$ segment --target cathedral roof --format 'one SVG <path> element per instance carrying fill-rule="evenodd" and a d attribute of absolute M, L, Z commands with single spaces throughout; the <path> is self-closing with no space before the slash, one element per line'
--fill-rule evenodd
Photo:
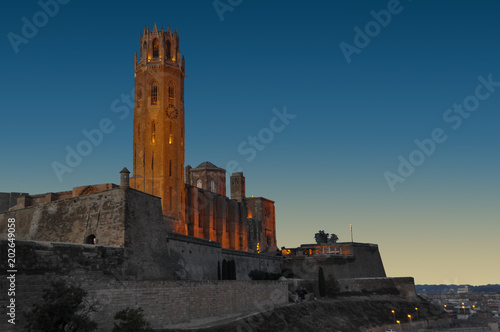
<path fill-rule="evenodd" d="M 196 168 L 218 168 L 217 166 L 210 162 L 206 161 L 207 162 L 204 162 L 197 166 Z"/>

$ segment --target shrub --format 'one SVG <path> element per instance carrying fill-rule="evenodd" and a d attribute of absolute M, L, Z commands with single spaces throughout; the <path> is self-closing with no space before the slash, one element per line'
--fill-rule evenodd
<path fill-rule="evenodd" d="M 247 275 L 253 280 L 277 280 L 281 277 L 281 273 L 272 273 L 259 270 L 253 270 Z"/>
<path fill-rule="evenodd" d="M 152 332 L 153 330 L 151 325 L 145 320 L 142 308 L 135 309 L 131 309 L 127 307 L 127 308 L 116 313 L 115 320 L 120 320 L 119 326 L 115 321 L 114 325 L 113 332 Z"/>
<path fill-rule="evenodd" d="M 39 331 L 44 332 L 48 331 L 55 332 L 89 332 L 97 329 L 97 324 L 89 318 L 88 314 L 96 311 L 97 301 L 86 301 L 87 291 L 77 286 L 68 284 L 63 280 L 52 282 L 50 288 L 43 290 L 43 301 L 39 304 L 33 305 L 32 310 L 26 314 L 26 318 L 28 331 Z"/>

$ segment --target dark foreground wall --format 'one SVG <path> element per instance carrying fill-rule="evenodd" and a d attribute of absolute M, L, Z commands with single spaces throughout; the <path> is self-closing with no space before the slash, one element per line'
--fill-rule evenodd
<path fill-rule="evenodd" d="M 114 316 L 117 312 L 127 307 L 143 309 L 147 320 L 157 329 L 173 327 L 177 324 L 193 322 L 204 319 L 220 319 L 235 315 L 261 311 L 264 308 L 274 307 L 287 303 L 288 299 L 286 282 L 272 281 L 253 282 L 249 281 L 133 281 L 116 282 L 105 278 L 97 281 L 85 282 L 78 285 L 87 290 L 90 298 L 97 301 L 99 311 L 93 315 L 93 319 L 98 323 L 99 331 L 112 331 Z M 17 278 L 16 305 L 16 325 L 8 324 L 6 317 L 6 304 L 2 295 L 0 314 L 1 316 L 0 331 L 24 331 L 25 319 L 22 313 L 28 311 L 33 304 L 41 301 L 42 291 L 55 276 L 45 275 L 31 276 L 21 275 Z M 3 292 L 7 286 L 6 279 L 2 277 L 1 286 Z M 75 281 L 73 277 L 66 277 L 65 280 Z"/>

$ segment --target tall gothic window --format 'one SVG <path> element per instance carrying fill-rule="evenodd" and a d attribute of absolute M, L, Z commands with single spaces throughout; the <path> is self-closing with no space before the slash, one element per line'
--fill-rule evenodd
<path fill-rule="evenodd" d="M 175 88 L 173 82 L 171 82 L 169 83 L 168 92 L 168 100 L 169 108 L 173 108 L 174 107 L 175 97 Z"/>
<path fill-rule="evenodd" d="M 198 179 L 196 183 L 196 187 L 198 188 L 202 188 L 202 183 L 201 179 Z"/>
<path fill-rule="evenodd" d="M 158 39 L 154 39 L 153 44 L 153 58 L 156 59 L 159 57 L 159 41 Z"/>
<path fill-rule="evenodd" d="M 156 130 L 155 126 L 155 122 L 153 120 L 152 124 L 151 135 L 151 142 L 154 143 L 155 143 L 155 134 Z"/>
<path fill-rule="evenodd" d="M 167 59 L 171 59 L 171 45 L 170 40 L 167 40 L 166 47 L 166 57 Z"/>
<path fill-rule="evenodd" d="M 158 103 L 158 88 L 157 83 L 155 80 L 151 85 L 151 105 L 157 105 Z"/>
<path fill-rule="evenodd" d="M 144 41 L 143 46 L 143 48 L 142 59 L 146 59 L 147 57 L 147 45 L 146 41 Z"/>
<path fill-rule="evenodd" d="M 213 179 L 211 179 L 210 184 L 210 190 L 211 192 L 215 192 L 215 183 Z"/>

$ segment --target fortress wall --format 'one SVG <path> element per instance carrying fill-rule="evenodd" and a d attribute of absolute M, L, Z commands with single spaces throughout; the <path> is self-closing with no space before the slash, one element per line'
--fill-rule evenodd
<path fill-rule="evenodd" d="M 129 282 L 119 285 L 115 285 L 102 289 L 94 289 L 97 296 L 105 301 L 106 311 L 96 316 L 96 320 L 104 330 L 111 330 L 114 313 L 127 307 L 143 307 L 145 314 L 145 318 L 149 320 L 154 328 L 167 328 L 173 325 L 209 319 L 221 319 L 233 315 L 246 313 L 257 312 L 269 307 L 271 301 L 275 306 L 288 303 L 288 291 L 286 282 L 270 281 L 251 282 L 247 281 L 169 281 L 159 282 Z"/>
<path fill-rule="evenodd" d="M 354 243 L 350 245 L 353 251 L 353 255 L 329 255 L 299 256 L 286 256 L 284 264 L 284 268 L 292 270 L 296 277 L 304 279 L 316 279 L 318 276 L 318 269 L 322 266 L 326 279 L 330 275 L 337 279 L 360 278 L 381 278 L 386 276 L 380 254 L 377 245 L 371 244 Z"/>
<path fill-rule="evenodd" d="M 184 263 L 179 263 L 170 258 L 166 261 L 167 267 L 172 266 L 176 269 L 171 270 L 164 280 L 139 280 L 140 277 L 151 276 L 152 272 L 142 271 L 152 263 L 146 261 L 141 267 L 135 264 L 136 258 L 131 256 L 128 248 L 94 245 L 25 241 L 16 241 L 16 308 L 18 323 L 14 328 L 4 320 L 0 323 L 0 331 L 23 331 L 25 322 L 22 313 L 29 310 L 33 304 L 39 302 L 42 296 L 42 291 L 49 286 L 51 281 L 61 279 L 80 285 L 99 301 L 102 312 L 96 315 L 95 319 L 105 331 L 111 330 L 114 313 L 127 307 L 142 307 L 145 311 L 147 319 L 157 328 L 164 328 L 171 324 L 186 323 L 197 319 L 218 318 L 234 314 L 256 311 L 260 308 L 269 308 L 270 300 L 275 305 L 286 303 L 288 299 L 286 283 L 274 281 L 225 281 L 207 280 L 199 281 L 177 280 L 166 280 L 181 278 L 217 278 L 217 261 L 222 258 L 220 244 L 201 239 L 196 239 L 176 234 L 171 234 L 167 241 L 167 248 L 172 258 L 177 251 Z M 9 285 L 5 274 L 7 270 L 6 259 L 0 262 L 0 291 L 7 292 Z M 0 315 L 6 317 L 6 296 L 0 299 Z M 7 241 L 0 242 L 0 256 L 7 257 Z M 225 253 L 227 258 L 236 258 L 236 253 Z M 157 266 L 158 271 L 163 271 L 161 266 Z M 237 261 L 236 266 L 244 263 Z M 138 273 L 136 269 L 143 269 Z"/>
<path fill-rule="evenodd" d="M 417 296 L 413 277 L 405 277 L 401 278 L 368 278 L 346 279 L 337 279 L 340 293 L 363 293 L 386 294 L 396 295 L 405 298 L 416 298 Z M 318 285 L 318 278 L 313 279 L 287 279 L 288 286 L 290 291 L 294 292 L 297 290 L 305 290 L 309 293 L 319 294 Z"/>
<path fill-rule="evenodd" d="M 342 279 L 338 280 L 339 285 L 341 292 L 367 292 L 384 294 L 387 293 L 391 294 L 393 292 L 398 291 L 400 296 L 408 298 L 413 298 L 417 296 L 414 283 L 414 279 L 410 277 L 404 278 L 370 278 L 348 279 Z"/>
<path fill-rule="evenodd" d="M 217 276 L 218 262 L 222 261 L 221 256 L 221 247 L 220 243 L 173 233 L 169 233 L 167 239 L 166 252 L 171 263 L 170 274 L 169 279 L 196 280 L 217 280 Z"/>
<path fill-rule="evenodd" d="M 76 282 L 76 284 L 88 291 L 88 298 L 96 300 L 98 304 L 99 312 L 93 314 L 93 318 L 98 324 L 98 331 L 111 331 L 113 327 L 114 315 L 119 311 L 128 307 L 133 308 L 143 308 L 146 319 L 157 329 L 173 327 L 173 325 L 211 319 L 215 320 L 234 315 L 256 312 L 272 307 L 288 303 L 288 292 L 286 282 L 272 281 L 130 281 L 117 282 L 107 279 L 101 279 L 96 281 Z M 23 331 L 26 322 L 23 313 L 29 311 L 34 303 L 41 303 L 44 288 L 50 286 L 50 281 L 56 279 L 53 274 L 31 276 L 25 275 L 18 275 L 16 279 L 16 325 L 7 324 L 7 319 L 2 319 L 0 326 L 0 331 Z M 1 300 L 0 314 L 6 318 L 6 301 Z M 5 290 L 8 286 L 6 278 L 2 278 L 0 282 L 1 289 Z M 75 282 L 75 278 L 66 276 L 59 279 Z"/>
<path fill-rule="evenodd" d="M 250 277 L 247 275 L 253 270 L 258 270 L 273 273 L 277 273 L 281 272 L 281 264 L 283 260 L 281 256 L 275 256 L 260 254 L 251 253 L 227 249 L 222 249 L 222 258 L 228 261 L 233 260 L 236 262 L 236 274 L 237 280 L 250 280 Z"/>
<path fill-rule="evenodd" d="M 5 239 L 7 235 L 7 218 L 16 218 L 16 240 L 51 241 L 56 242 L 79 243 L 83 244 L 89 234 L 95 234 L 97 244 L 123 247 L 124 243 L 124 192 L 119 189 L 114 189 L 92 194 L 50 202 L 44 204 L 6 212 L 0 214 L 0 239 Z"/>
<path fill-rule="evenodd" d="M 172 259 L 167 249 L 167 239 L 168 229 L 165 225 L 160 198 L 134 189 L 127 189 L 125 192 L 124 217 L 125 239 L 125 250 L 126 264 L 124 267 L 127 279 L 149 280 L 166 279 L 172 279 L 172 270 L 177 269 L 172 264 Z"/>
<path fill-rule="evenodd" d="M 352 245 L 355 258 L 358 262 L 356 265 L 357 274 L 358 274 L 357 278 L 365 278 L 382 277 L 386 277 L 385 269 L 384 268 L 379 250 L 378 245 L 374 244 L 367 244 L 355 243 Z"/>

